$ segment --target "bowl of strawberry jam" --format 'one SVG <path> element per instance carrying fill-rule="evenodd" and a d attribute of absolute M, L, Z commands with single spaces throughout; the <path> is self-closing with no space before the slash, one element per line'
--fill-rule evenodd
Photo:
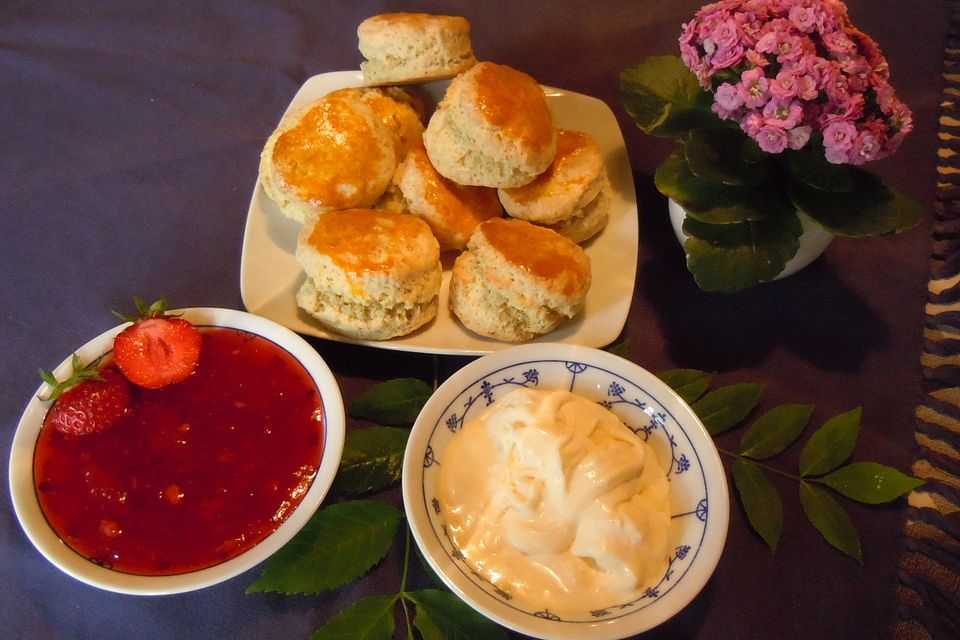
<path fill-rule="evenodd" d="M 22 527 L 36 548 L 59 569 L 85 583 L 111 591 L 144 595 L 170 594 L 194 590 L 229 579 L 259 564 L 291 539 L 317 510 L 333 481 L 342 453 L 345 425 L 343 403 L 336 381 L 323 359 L 302 337 L 268 319 L 232 309 L 194 308 L 176 312 L 200 329 L 202 345 L 196 370 L 184 381 L 154 389 L 131 385 L 130 403 L 122 418 L 104 431 L 75 436 L 43 425 L 51 403 L 42 399 L 47 386 L 42 384 L 24 411 L 12 445 L 9 470 L 12 501 Z M 85 363 L 96 361 L 103 372 L 117 367 L 112 360 L 113 339 L 128 325 L 120 325 L 85 344 L 75 354 Z M 73 356 L 52 372 L 60 380 L 69 377 Z"/>

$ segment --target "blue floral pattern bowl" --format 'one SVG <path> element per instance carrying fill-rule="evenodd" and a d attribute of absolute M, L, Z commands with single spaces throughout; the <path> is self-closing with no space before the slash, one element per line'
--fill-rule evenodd
<path fill-rule="evenodd" d="M 696 596 L 713 573 L 725 542 L 729 513 L 729 497 L 724 470 L 713 441 L 690 407 L 664 383 L 642 368 L 609 352 L 574 345 L 554 344 L 529 344 L 488 355 L 468 364 L 444 382 L 425 405 L 412 430 L 406 450 L 403 472 L 403 498 L 413 535 L 429 563 L 449 587 L 476 610 L 504 626 L 534 637 L 611 639 L 627 637 L 648 630 L 673 616 Z M 444 448 L 456 431 L 501 396 L 518 387 L 567 390 L 607 407 L 653 448 L 671 484 L 671 558 L 663 576 L 638 597 L 626 602 L 613 602 L 598 611 L 556 612 L 526 607 L 503 588 L 495 586 L 471 570 L 447 536 L 436 488 L 439 469 L 444 463 Z"/>

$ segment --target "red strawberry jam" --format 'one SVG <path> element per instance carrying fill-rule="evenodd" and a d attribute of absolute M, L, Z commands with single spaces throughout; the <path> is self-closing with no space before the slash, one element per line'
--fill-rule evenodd
<path fill-rule="evenodd" d="M 110 429 L 96 434 L 77 436 L 42 428 L 35 451 L 34 478 L 39 502 L 47 520 L 66 544 L 92 561 L 122 572 L 144 575 L 179 574 L 212 566 L 243 553 L 279 527 L 308 491 L 320 463 L 324 437 L 322 403 L 318 389 L 302 365 L 283 349 L 259 336 L 230 328 L 204 328 L 201 360 L 195 374 L 183 382 L 156 389 L 135 388 L 130 412 Z"/>

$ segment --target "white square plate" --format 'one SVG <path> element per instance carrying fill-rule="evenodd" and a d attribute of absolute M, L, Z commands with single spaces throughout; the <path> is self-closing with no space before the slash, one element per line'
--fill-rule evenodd
<path fill-rule="evenodd" d="M 549 87 L 543 87 L 559 127 L 589 133 L 601 147 L 613 189 L 613 197 L 609 223 L 601 233 L 583 245 L 591 260 L 593 279 L 583 312 L 557 329 L 530 342 L 556 342 L 601 348 L 615 340 L 623 328 L 630 308 L 637 265 L 638 239 L 638 213 L 632 173 L 622 134 L 614 114 L 606 104 L 596 98 Z M 447 292 L 452 262 L 451 256 L 444 256 L 444 271 L 437 318 L 408 336 L 381 341 L 357 340 L 329 332 L 298 307 L 295 295 L 305 276 L 294 256 L 300 224 L 284 216 L 263 190 L 258 180 L 251 200 L 245 229 L 241 263 L 241 295 L 247 311 L 270 319 L 299 333 L 337 341 L 403 351 L 444 354 L 479 355 L 507 348 L 513 344 L 481 337 L 464 328 L 449 310 Z M 307 80 L 294 97 L 286 112 L 302 107 L 336 89 L 363 85 L 360 71 L 342 71 L 319 74 Z M 436 102 L 443 97 L 448 81 L 424 84 L 420 88 Z"/>

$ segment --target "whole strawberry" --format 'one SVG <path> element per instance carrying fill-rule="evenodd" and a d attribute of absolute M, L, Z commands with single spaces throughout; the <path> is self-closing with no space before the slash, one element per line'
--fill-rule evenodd
<path fill-rule="evenodd" d="M 44 428 L 54 428 L 62 432 L 74 435 L 83 435 L 100 432 L 112 426 L 126 414 L 131 402 L 131 388 L 126 379 L 113 368 L 98 369 L 99 359 L 85 366 L 75 353 L 72 359 L 73 373 L 63 382 L 57 381 L 51 372 L 40 370 L 40 377 L 52 388 L 47 400 L 53 401 L 44 419 Z"/>
<path fill-rule="evenodd" d="M 139 386 L 154 389 L 182 381 L 192 375 L 198 365 L 202 340 L 199 330 L 187 320 L 166 313 L 166 303 L 162 298 L 148 306 L 137 297 L 135 301 L 139 313 L 136 317 L 119 316 L 134 323 L 115 337 L 114 344 L 114 359 L 116 364 L 129 381 Z"/>

